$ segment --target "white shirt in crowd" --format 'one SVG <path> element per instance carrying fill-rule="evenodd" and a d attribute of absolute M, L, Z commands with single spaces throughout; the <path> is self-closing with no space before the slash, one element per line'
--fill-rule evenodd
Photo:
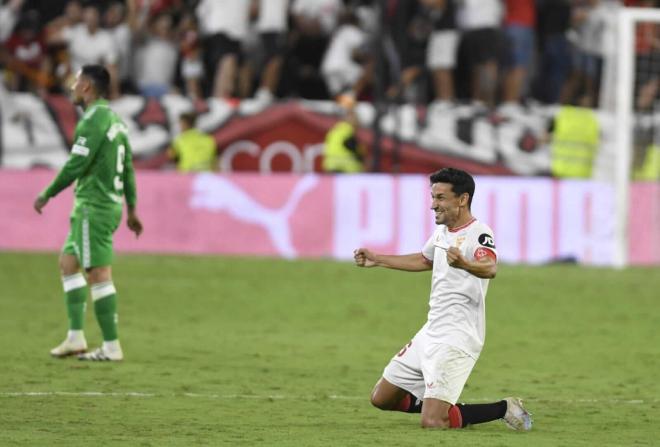
<path fill-rule="evenodd" d="M 291 12 L 296 15 L 301 15 L 311 19 L 318 20 L 325 34 L 330 34 L 336 27 L 343 5 L 341 0 L 295 0 L 292 5 Z"/>
<path fill-rule="evenodd" d="M 3 42 L 8 39 L 12 32 L 16 23 L 18 16 L 15 9 L 7 5 L 0 5 L 0 42 Z"/>
<path fill-rule="evenodd" d="M 321 71 L 326 80 L 328 87 L 333 95 L 340 93 L 342 89 L 352 86 L 360 77 L 363 70 L 361 65 L 353 61 L 352 56 L 354 51 L 365 43 L 366 39 L 366 34 L 358 26 L 348 24 L 340 27 L 333 35 L 321 65 Z"/>
<path fill-rule="evenodd" d="M 178 53 L 178 49 L 170 41 L 155 37 L 148 37 L 144 43 L 138 49 L 135 56 L 136 74 L 136 81 L 139 86 L 165 86 L 169 87 L 174 81 L 175 72 L 177 67 Z"/>
<path fill-rule="evenodd" d="M 484 28 L 496 28 L 500 26 L 504 11 L 501 0 L 461 0 L 457 12 L 457 24 L 460 29 L 469 30 Z"/>
<path fill-rule="evenodd" d="M 280 33 L 287 30 L 288 10 L 288 0 L 260 0 L 259 7 L 259 16 L 256 25 L 256 29 L 261 33 L 273 32 Z"/>
<path fill-rule="evenodd" d="M 68 46 L 71 59 L 71 66 L 74 73 L 84 65 L 89 64 L 113 64 L 117 63 L 118 57 L 117 49 L 113 38 L 109 32 L 99 28 L 95 33 L 90 34 L 86 25 L 81 24 L 71 27 L 67 27 L 62 30 L 62 35 Z"/>
<path fill-rule="evenodd" d="M 225 34 L 232 39 L 241 41 L 248 35 L 250 0 L 201 0 L 197 7 L 196 12 L 202 36 L 208 36 L 219 33 Z"/>
<path fill-rule="evenodd" d="M 600 2 L 588 12 L 587 18 L 577 29 L 575 35 L 569 35 L 579 49 L 587 53 L 594 55 L 603 55 L 608 37 L 616 36 L 616 30 L 612 28 L 612 18 L 616 16 L 616 11 L 621 5 L 619 1 L 610 0 Z"/>
<path fill-rule="evenodd" d="M 464 270 L 448 266 L 446 258 L 446 251 L 450 246 L 458 247 L 466 258 L 471 261 L 487 256 L 497 256 L 492 229 L 474 218 L 470 223 L 450 231 L 446 225 L 439 225 L 424 246 L 422 255 L 433 262 L 433 271 L 426 333 L 437 343 L 444 343 L 460 349 L 475 359 L 479 357 L 485 340 L 485 301 L 489 280 L 477 277 Z"/>
<path fill-rule="evenodd" d="M 131 57 L 132 31 L 127 23 L 122 23 L 107 31 L 111 34 L 114 41 L 118 56 L 118 70 L 119 78 L 122 80 L 129 78 L 131 73 Z"/>

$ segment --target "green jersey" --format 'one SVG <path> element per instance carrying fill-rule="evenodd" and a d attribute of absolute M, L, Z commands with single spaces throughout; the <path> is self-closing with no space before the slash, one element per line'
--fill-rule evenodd
<path fill-rule="evenodd" d="M 75 193 L 75 208 L 86 205 L 98 208 L 121 210 L 124 196 L 129 207 L 136 207 L 136 186 L 130 146 L 127 135 L 127 128 L 115 112 L 111 111 L 106 100 L 98 100 L 88 107 L 75 129 L 74 142 L 69 158 L 57 176 L 41 195 L 46 198 L 54 197 L 76 180 Z"/>

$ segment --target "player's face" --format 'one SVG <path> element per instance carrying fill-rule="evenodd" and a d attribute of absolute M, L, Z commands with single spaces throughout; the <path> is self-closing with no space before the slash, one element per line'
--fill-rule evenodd
<path fill-rule="evenodd" d="M 443 224 L 452 227 L 455 222 L 459 219 L 460 213 L 461 198 L 452 191 L 452 185 L 447 183 L 434 183 L 431 188 L 432 204 L 431 208 L 435 213 L 435 223 L 438 225 Z"/>
<path fill-rule="evenodd" d="M 77 72 L 74 82 L 71 87 L 71 97 L 74 104 L 80 106 L 84 106 L 83 94 L 86 88 L 88 88 L 89 84 L 88 80 L 83 76 L 81 71 Z"/>

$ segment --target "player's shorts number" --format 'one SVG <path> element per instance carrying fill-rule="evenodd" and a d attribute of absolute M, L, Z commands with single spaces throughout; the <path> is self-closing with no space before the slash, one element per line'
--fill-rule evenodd
<path fill-rule="evenodd" d="M 403 347 L 397 354 L 397 357 L 399 357 L 403 356 L 408 349 L 409 348 L 411 347 L 412 343 L 412 341 L 411 341 Z"/>
<path fill-rule="evenodd" d="M 119 193 L 121 193 L 123 189 L 123 185 L 122 174 L 124 170 L 125 147 L 122 143 L 122 145 L 118 145 L 117 149 L 117 153 L 116 170 L 117 174 L 114 178 L 114 184 L 115 190 Z"/>

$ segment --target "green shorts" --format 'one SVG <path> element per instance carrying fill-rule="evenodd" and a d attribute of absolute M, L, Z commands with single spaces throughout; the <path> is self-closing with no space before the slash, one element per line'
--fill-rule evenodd
<path fill-rule="evenodd" d="M 94 267 L 107 266 L 112 265 L 113 255 L 113 234 L 117 229 L 121 220 L 121 208 L 114 210 L 101 209 L 85 205 L 75 206 L 70 218 L 70 230 L 62 249 L 62 253 L 75 255 L 82 268 L 87 269 Z"/>

